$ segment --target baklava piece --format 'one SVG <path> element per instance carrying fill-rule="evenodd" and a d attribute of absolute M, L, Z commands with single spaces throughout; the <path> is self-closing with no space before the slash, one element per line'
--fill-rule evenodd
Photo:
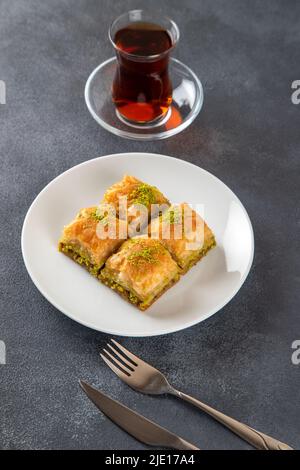
<path fill-rule="evenodd" d="M 216 244 L 214 234 L 202 218 L 186 203 L 182 203 L 177 205 L 173 205 L 165 212 L 160 216 L 153 220 L 149 227 L 149 234 L 152 238 L 160 240 L 170 253 L 180 268 L 182 273 L 186 273 L 189 269 L 205 256 Z"/>
<path fill-rule="evenodd" d="M 128 223 L 134 228 L 136 225 L 139 230 L 145 228 L 151 216 L 155 216 L 159 213 L 165 211 L 170 205 L 168 199 L 155 187 L 141 181 L 133 176 L 125 175 L 122 180 L 114 184 L 106 191 L 102 202 L 112 204 L 116 211 L 117 216 L 123 219 L 127 219 Z M 140 210 L 142 205 L 145 209 L 142 213 Z"/>
<path fill-rule="evenodd" d="M 146 310 L 150 305 L 179 279 L 179 268 L 163 245 L 159 241 L 141 237 L 137 237 L 128 240 L 122 245 L 120 249 L 107 260 L 105 266 L 101 272 L 99 277 L 102 282 L 117 292 L 128 301 L 136 306 L 141 310 Z"/>
<path fill-rule="evenodd" d="M 118 249 L 126 237 L 127 226 L 123 221 L 119 220 L 107 211 L 95 206 L 95 207 L 86 208 L 81 210 L 73 221 L 69 225 L 65 226 L 58 247 L 60 251 L 88 270 L 92 275 L 97 276 L 108 257 Z"/>

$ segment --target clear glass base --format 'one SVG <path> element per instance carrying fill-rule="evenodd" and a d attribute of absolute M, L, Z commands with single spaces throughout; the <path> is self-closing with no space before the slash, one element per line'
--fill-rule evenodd
<path fill-rule="evenodd" d="M 200 81 L 191 69 L 176 59 L 171 58 L 169 71 L 171 80 L 173 85 L 173 101 L 167 113 L 162 119 L 155 123 L 141 124 L 129 122 L 120 115 L 113 104 L 111 96 L 111 88 L 116 68 L 116 58 L 111 58 L 104 62 L 95 69 L 90 76 L 87 81 L 85 89 L 85 98 L 88 109 L 96 121 L 107 130 L 121 137 L 137 140 L 157 140 L 167 138 L 180 132 L 190 125 L 201 110 L 203 103 L 203 89 Z"/>
<path fill-rule="evenodd" d="M 171 112 L 171 106 L 162 118 L 161 116 L 147 123 L 141 123 L 130 121 L 122 116 L 118 110 L 119 109 L 115 109 L 116 114 L 119 119 L 125 124 L 136 129 L 151 129 L 154 127 L 160 126 L 164 124 L 170 118 Z"/>

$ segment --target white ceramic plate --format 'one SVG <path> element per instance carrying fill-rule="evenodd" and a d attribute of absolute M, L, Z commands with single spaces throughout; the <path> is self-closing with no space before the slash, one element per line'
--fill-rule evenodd
<path fill-rule="evenodd" d="M 161 155 L 142 153 L 127 153 L 96 158 L 76 166 L 60 175 L 44 188 L 34 201 L 27 213 L 22 230 L 22 249 L 24 261 L 29 274 L 38 289 L 56 308 L 74 320 L 93 329 L 114 335 L 133 336 L 149 336 L 170 333 L 186 328 L 202 321 L 220 310 L 237 294 L 248 274 L 253 260 L 254 248 L 253 230 L 247 213 L 240 201 L 228 187 L 210 173 L 196 166 L 181 160 Z M 81 267 L 57 251 L 57 243 L 64 225 L 71 221 L 80 208 L 97 204 L 107 187 L 122 178 L 125 173 L 131 174 L 159 188 L 173 202 L 187 202 L 193 204 L 203 204 L 205 220 L 215 233 L 218 245 L 199 263 L 145 312 L 141 312 L 91 276 Z"/>

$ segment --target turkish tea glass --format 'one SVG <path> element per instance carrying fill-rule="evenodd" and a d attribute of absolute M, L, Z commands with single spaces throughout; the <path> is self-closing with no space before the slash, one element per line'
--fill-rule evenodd
<path fill-rule="evenodd" d="M 115 49 L 117 60 L 117 66 L 112 86 L 112 99 L 116 109 L 117 116 L 128 125 L 143 126 L 148 128 L 160 125 L 168 119 L 172 98 L 172 85 L 168 71 L 170 53 L 178 43 L 179 37 L 179 30 L 176 24 L 171 20 L 154 13 L 146 12 L 142 10 L 133 10 L 118 17 L 112 24 L 109 30 L 109 38 Z"/>

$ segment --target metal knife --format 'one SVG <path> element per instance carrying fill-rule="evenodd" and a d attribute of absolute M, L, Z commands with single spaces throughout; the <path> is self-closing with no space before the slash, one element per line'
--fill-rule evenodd
<path fill-rule="evenodd" d="M 146 444 L 158 447 L 164 447 L 182 450 L 199 450 L 197 447 L 176 435 L 125 406 L 106 395 L 80 379 L 79 384 L 88 397 L 96 406 L 102 412 L 121 428 L 138 440 Z"/>

